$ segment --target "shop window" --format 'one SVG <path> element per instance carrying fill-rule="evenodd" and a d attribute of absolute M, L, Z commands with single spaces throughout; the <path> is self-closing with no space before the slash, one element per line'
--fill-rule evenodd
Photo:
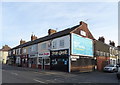
<path fill-rule="evenodd" d="M 39 62 L 37 63 L 42 64 L 42 58 L 39 58 Z"/>
<path fill-rule="evenodd" d="M 59 46 L 62 48 L 64 47 L 64 40 L 60 40 Z"/>
<path fill-rule="evenodd" d="M 44 61 L 45 65 L 50 65 L 50 59 L 45 59 Z"/>
<path fill-rule="evenodd" d="M 57 60 L 56 59 L 52 59 L 52 65 L 56 65 L 57 64 Z"/>
<path fill-rule="evenodd" d="M 113 60 L 113 64 L 116 64 L 116 62 L 117 61 Z"/>

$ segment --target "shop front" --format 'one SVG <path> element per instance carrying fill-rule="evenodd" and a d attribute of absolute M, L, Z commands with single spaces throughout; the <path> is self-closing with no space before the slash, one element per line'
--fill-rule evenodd
<path fill-rule="evenodd" d="M 50 54 L 50 69 L 53 70 L 57 70 L 62 71 L 69 72 L 69 50 L 67 49 L 62 49 L 64 50 L 59 50 L 51 51 Z"/>
<path fill-rule="evenodd" d="M 45 69 L 50 69 L 50 59 L 49 55 L 50 57 L 50 52 L 46 51 L 47 52 L 43 52 L 39 53 L 38 60 L 38 68 L 40 69 L 47 70 Z"/>
<path fill-rule="evenodd" d="M 38 58 L 37 54 L 30 54 L 28 60 L 28 64 L 29 62 L 28 66 L 31 68 L 37 68 L 37 58 Z"/>
<path fill-rule="evenodd" d="M 28 55 L 22 55 L 21 58 L 21 66 L 24 67 L 28 67 Z"/>
<path fill-rule="evenodd" d="M 111 58 L 110 56 L 110 64 L 114 65 L 118 63 L 118 60 L 116 56 L 112 56 Z"/>
<path fill-rule="evenodd" d="M 90 72 L 94 70 L 94 59 L 92 57 L 82 56 L 71 56 L 71 72 Z"/>
<path fill-rule="evenodd" d="M 21 66 L 21 61 L 20 56 L 16 56 L 16 66 Z"/>

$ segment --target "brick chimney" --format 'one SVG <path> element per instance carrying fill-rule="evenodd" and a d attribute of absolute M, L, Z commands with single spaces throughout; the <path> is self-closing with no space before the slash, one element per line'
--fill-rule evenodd
<path fill-rule="evenodd" d="M 111 45 L 115 47 L 115 45 L 114 41 L 111 41 L 110 39 L 109 44 L 110 45 Z"/>
<path fill-rule="evenodd" d="M 105 38 L 102 36 L 101 38 L 100 36 L 98 40 L 104 43 L 105 42 Z"/>
<path fill-rule="evenodd" d="M 31 41 L 33 41 L 37 39 L 37 36 L 36 36 L 32 34 L 31 37 Z"/>
<path fill-rule="evenodd" d="M 53 29 L 49 29 L 48 31 L 48 35 L 51 35 L 57 32 L 57 31 Z"/>
<path fill-rule="evenodd" d="M 84 25 L 83 24 L 87 26 L 87 23 L 86 23 L 82 21 L 81 20 L 80 25 Z"/>
<path fill-rule="evenodd" d="M 21 39 L 20 41 L 20 45 L 25 43 L 26 41 Z"/>

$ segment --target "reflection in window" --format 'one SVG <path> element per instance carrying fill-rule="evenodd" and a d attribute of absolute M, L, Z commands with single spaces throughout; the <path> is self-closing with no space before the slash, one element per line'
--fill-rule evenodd
<path fill-rule="evenodd" d="M 45 66 L 46 65 L 50 65 L 50 59 L 44 59 Z"/>

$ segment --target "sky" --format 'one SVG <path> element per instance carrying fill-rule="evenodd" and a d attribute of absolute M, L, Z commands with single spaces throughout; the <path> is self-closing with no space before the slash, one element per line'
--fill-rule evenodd
<path fill-rule="evenodd" d="M 48 35 L 48 29 L 55 29 L 58 31 L 64 30 L 64 29 L 72 27 L 79 24 L 80 21 L 83 21 L 88 24 L 88 27 L 91 32 L 96 39 L 97 39 L 101 36 L 103 36 L 105 37 L 105 41 L 108 45 L 109 41 L 109 40 L 114 41 L 116 44 L 117 47 L 118 43 L 118 3 L 116 2 L 2 2 L 2 27 L 0 28 L 1 32 L 1 36 L 2 36 L 0 40 L 1 40 L 2 44 L 0 44 L 0 48 L 4 45 L 6 44 L 10 46 L 10 47 L 14 47 L 18 45 L 21 39 L 28 41 L 30 41 L 31 34 L 35 34 L 38 38 Z"/>

